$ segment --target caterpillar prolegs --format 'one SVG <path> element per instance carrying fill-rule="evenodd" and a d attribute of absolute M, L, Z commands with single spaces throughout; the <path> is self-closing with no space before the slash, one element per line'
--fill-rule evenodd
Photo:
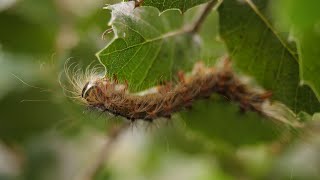
<path fill-rule="evenodd" d="M 283 117 L 282 112 L 278 112 L 279 107 L 275 107 L 270 102 L 271 92 L 262 90 L 261 88 L 254 87 L 242 76 L 235 73 L 232 68 L 231 62 L 227 57 L 214 67 L 206 67 L 203 63 L 199 62 L 194 65 L 192 72 L 188 74 L 178 73 L 178 81 L 175 83 L 166 83 L 139 93 L 130 93 L 126 83 L 122 84 L 115 78 L 109 78 L 105 76 L 99 76 L 96 68 L 87 68 L 85 75 L 80 76 L 78 71 L 74 72 L 73 76 L 70 76 L 70 66 L 65 68 L 67 77 L 74 88 L 72 92 L 83 102 L 88 106 L 102 111 L 107 112 L 124 117 L 132 121 L 139 120 L 152 121 L 158 118 L 170 118 L 172 114 L 186 108 L 190 108 L 194 101 L 210 97 L 214 93 L 222 95 L 228 100 L 237 103 L 242 111 L 254 111 L 266 116 L 274 118 L 283 121 L 287 121 L 287 117 Z"/>

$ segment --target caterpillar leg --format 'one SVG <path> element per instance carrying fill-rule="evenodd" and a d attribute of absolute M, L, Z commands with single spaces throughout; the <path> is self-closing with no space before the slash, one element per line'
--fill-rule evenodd
<path fill-rule="evenodd" d="M 179 71 L 178 74 L 178 76 L 179 82 L 184 83 L 186 82 L 185 77 L 185 75 L 183 71 Z"/>

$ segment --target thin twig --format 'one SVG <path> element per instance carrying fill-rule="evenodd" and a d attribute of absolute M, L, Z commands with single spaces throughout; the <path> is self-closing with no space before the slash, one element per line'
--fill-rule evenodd
<path fill-rule="evenodd" d="M 197 33 L 199 30 L 204 21 L 211 11 L 214 6 L 217 5 L 218 2 L 221 2 L 218 0 L 213 0 L 209 2 L 204 8 L 200 14 L 200 15 L 196 21 L 195 22 L 190 31 L 192 33 Z"/>
<path fill-rule="evenodd" d="M 113 146 L 124 131 L 127 130 L 130 125 L 130 123 L 125 123 L 117 127 L 115 127 L 108 132 L 108 139 L 104 146 L 102 147 L 101 151 L 97 157 L 96 161 L 94 163 L 85 175 L 83 179 L 84 180 L 93 180 L 95 177 L 103 167 L 104 163 L 108 160 Z"/>

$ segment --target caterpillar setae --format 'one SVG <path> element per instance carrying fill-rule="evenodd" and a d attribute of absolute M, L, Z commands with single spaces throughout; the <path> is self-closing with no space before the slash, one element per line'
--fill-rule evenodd
<path fill-rule="evenodd" d="M 244 76 L 239 75 L 234 72 L 229 58 L 225 58 L 213 67 L 206 67 L 201 61 L 195 64 L 191 73 L 187 74 L 180 72 L 178 74 L 178 82 L 174 83 L 168 83 L 154 87 L 139 93 L 131 93 L 129 92 L 127 83 L 122 84 L 115 78 L 110 78 L 98 74 L 98 69 L 88 67 L 84 74 L 70 66 L 65 66 L 65 72 L 70 83 L 73 87 L 72 91 L 64 87 L 65 90 L 74 94 L 76 99 L 78 99 L 89 107 L 113 114 L 117 116 L 121 116 L 131 121 L 142 120 L 151 122 L 156 119 L 161 118 L 170 118 L 172 114 L 186 108 L 190 108 L 193 102 L 199 99 L 209 98 L 214 93 L 220 94 L 230 101 L 237 103 L 242 111 L 253 111 L 273 119 L 279 120 L 287 124 L 292 123 L 287 120 L 292 118 L 288 108 L 279 103 L 271 103 L 270 100 L 272 93 L 250 85 Z"/>

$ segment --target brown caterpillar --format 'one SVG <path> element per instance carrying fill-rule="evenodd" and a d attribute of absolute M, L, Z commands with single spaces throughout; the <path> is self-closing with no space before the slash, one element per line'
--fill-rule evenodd
<path fill-rule="evenodd" d="M 97 73 L 96 67 L 91 70 L 88 67 L 86 75 L 82 78 L 78 79 L 68 76 L 69 80 L 75 88 L 75 92 L 78 97 L 81 94 L 80 100 L 89 106 L 100 110 L 124 117 L 132 121 L 139 120 L 152 121 L 158 118 L 170 118 L 172 114 L 181 110 L 192 106 L 193 101 L 210 97 L 212 93 L 216 93 L 225 97 L 229 100 L 238 103 L 242 111 L 254 111 L 265 115 L 269 115 L 263 108 L 271 97 L 271 93 L 257 88 L 251 87 L 244 81 L 242 77 L 234 73 L 232 69 L 230 60 L 227 57 L 221 64 L 211 68 L 205 67 L 203 63 L 199 62 L 194 67 L 191 74 L 187 75 L 181 72 L 178 75 L 179 80 L 176 84 L 170 83 L 152 88 L 146 91 L 134 94 L 129 92 L 127 84 L 120 84 L 116 78 L 100 77 Z M 93 74 L 88 72 L 93 70 Z M 67 75 L 69 70 L 67 69 Z"/>

